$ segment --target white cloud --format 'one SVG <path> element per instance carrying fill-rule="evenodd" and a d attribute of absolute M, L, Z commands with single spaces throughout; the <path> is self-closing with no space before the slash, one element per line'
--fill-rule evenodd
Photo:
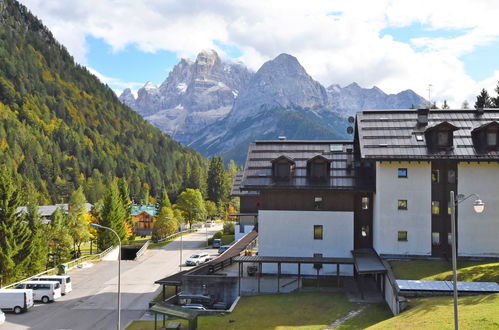
<path fill-rule="evenodd" d="M 87 67 L 90 73 L 94 74 L 100 80 L 107 85 L 116 87 L 118 87 L 113 89 L 117 95 L 120 95 L 123 90 L 127 88 L 130 88 L 135 96 L 136 98 L 136 91 L 145 84 L 138 82 L 125 82 L 118 78 L 115 78 L 106 76 L 95 70 L 93 68 Z"/>
<path fill-rule="evenodd" d="M 240 59 L 253 69 L 282 52 L 287 52 L 297 57 L 311 75 L 325 85 L 333 83 L 347 84 L 354 81 L 366 87 L 376 85 L 388 92 L 397 92 L 408 87 L 426 97 L 428 84 L 433 84 L 432 93 L 439 102 L 446 98 L 452 106 L 459 106 L 464 99 L 472 100 L 483 86 L 491 91 L 498 77 L 497 71 L 490 78 L 477 82 L 470 77 L 459 57 L 473 52 L 477 47 L 496 42 L 499 35 L 499 3 L 492 0 L 477 0 L 472 2 L 463 0 L 424 0 L 306 1 L 291 1 L 199 0 L 195 1 L 165 0 L 124 0 L 120 1 L 106 0 L 22 0 L 53 32 L 57 39 L 63 43 L 80 63 L 86 64 L 85 36 L 90 35 L 104 39 L 117 52 L 132 43 L 145 52 L 164 50 L 172 51 L 183 57 L 193 57 L 202 48 L 218 48 L 214 41 L 237 47 L 244 53 Z M 452 38 L 413 38 L 410 43 L 399 42 L 388 36 L 380 36 L 381 30 L 387 27 L 402 27 L 417 23 L 434 30 L 462 30 L 462 35 Z"/>

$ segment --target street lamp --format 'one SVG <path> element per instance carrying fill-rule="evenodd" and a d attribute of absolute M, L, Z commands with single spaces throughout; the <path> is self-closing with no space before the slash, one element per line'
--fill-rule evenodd
<path fill-rule="evenodd" d="M 165 217 L 165 219 L 170 220 L 178 221 L 177 222 L 179 226 L 180 240 L 180 250 L 179 261 L 180 261 L 179 265 L 180 273 L 182 270 L 182 263 L 183 241 L 183 236 L 181 232 L 181 225 L 179 220 L 178 219 L 168 218 L 170 217 Z"/>
<path fill-rule="evenodd" d="M 120 330 L 121 328 L 121 300 L 120 279 L 120 272 L 121 252 L 121 241 L 117 233 L 112 229 L 95 223 L 91 223 L 90 225 L 91 227 L 103 229 L 111 231 L 116 237 L 118 240 L 119 249 L 118 260 L 118 304 L 117 329 Z"/>
<path fill-rule="evenodd" d="M 472 194 L 466 197 L 460 194 L 456 196 L 455 195 L 454 191 L 450 191 L 451 222 L 452 249 L 453 290 L 454 300 L 454 319 L 455 329 L 458 330 L 459 329 L 458 318 L 458 301 L 457 278 L 457 253 L 456 248 L 457 244 L 456 237 L 456 219 L 455 214 L 457 205 L 462 202 L 473 196 L 477 198 L 473 204 L 474 211 L 477 213 L 483 213 L 485 204 L 482 200 L 481 200 L 477 194 Z"/>

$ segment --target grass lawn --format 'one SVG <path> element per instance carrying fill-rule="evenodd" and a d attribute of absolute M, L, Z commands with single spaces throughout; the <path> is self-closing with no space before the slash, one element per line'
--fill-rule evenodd
<path fill-rule="evenodd" d="M 399 260 L 395 261 L 389 261 L 397 279 L 412 280 L 452 280 L 452 266 L 451 262 L 436 260 L 416 260 L 406 261 Z M 457 261 L 458 281 L 486 281 L 499 282 L 499 262 Z"/>
<path fill-rule="evenodd" d="M 323 329 L 336 320 L 361 307 L 362 305 L 348 302 L 344 294 L 337 293 L 300 292 L 300 293 L 265 295 L 242 298 L 233 312 L 222 316 L 208 316 L 198 317 L 198 329 L 215 329 L 219 330 L 230 329 Z M 355 329 L 364 328 L 377 323 L 391 316 L 389 311 L 385 304 L 367 305 L 363 312 L 339 327 L 339 329 Z M 153 329 L 154 322 L 135 321 L 127 330 L 140 330 Z"/>
<path fill-rule="evenodd" d="M 405 311 L 397 316 L 378 323 L 368 329 L 454 329 L 453 306 L 453 301 L 452 297 L 432 297 L 430 298 L 423 298 L 411 299 L 409 305 L 409 309 Z M 465 329 L 499 329 L 499 294 L 494 295 L 468 296 L 459 298 L 459 316 L 460 328 Z"/>

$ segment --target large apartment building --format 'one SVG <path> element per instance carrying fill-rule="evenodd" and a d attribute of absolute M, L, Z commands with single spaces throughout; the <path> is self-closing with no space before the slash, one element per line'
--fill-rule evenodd
<path fill-rule="evenodd" d="M 235 184 L 233 194 L 241 193 L 241 216 L 256 216 L 259 236 L 259 256 L 312 257 L 318 255 L 325 257 L 349 257 L 354 249 L 371 248 L 381 255 L 428 256 L 443 257 L 450 256 L 450 214 L 449 197 L 451 191 L 462 195 L 478 194 L 485 203 L 485 211 L 480 214 L 473 213 L 473 198 L 457 204 L 457 246 L 459 256 L 499 257 L 499 137 L 499 109 L 461 110 L 382 110 L 364 111 L 357 114 L 353 141 L 257 141 L 250 145 L 244 171 Z"/>

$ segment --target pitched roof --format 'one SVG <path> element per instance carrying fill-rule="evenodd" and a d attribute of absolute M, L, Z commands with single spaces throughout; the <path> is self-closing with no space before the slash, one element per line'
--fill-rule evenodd
<path fill-rule="evenodd" d="M 254 196 L 256 196 L 260 194 L 256 191 L 251 191 L 241 190 L 241 186 L 243 175 L 243 171 L 241 170 L 236 173 L 233 184 L 232 186 L 230 195 L 233 197 Z"/>
<path fill-rule="evenodd" d="M 474 147 L 471 134 L 472 130 L 488 123 L 499 120 L 499 109 L 485 109 L 481 113 L 475 110 L 430 110 L 428 114 L 428 125 L 417 125 L 417 110 L 371 110 L 359 112 L 356 118 L 356 140 L 359 144 L 359 150 L 361 158 L 383 160 L 409 160 L 413 159 L 420 160 L 443 159 L 480 160 L 488 160 L 499 161 L 499 151 L 492 151 L 485 153 L 477 152 Z M 447 121 L 447 123 L 457 128 L 454 134 L 453 148 L 443 152 L 431 153 L 426 144 L 425 130 Z"/>
<path fill-rule="evenodd" d="M 157 212 L 157 208 L 155 206 L 149 205 L 132 205 L 131 215 L 134 216 L 138 215 L 145 212 L 152 216 L 156 216 Z"/>
<path fill-rule="evenodd" d="M 240 187 L 244 190 L 279 189 L 314 189 L 337 190 L 353 190 L 355 182 L 354 177 L 356 172 L 350 162 L 353 160 L 353 141 L 338 141 L 306 140 L 302 141 L 286 140 L 272 141 L 257 141 L 252 143 L 249 148 L 245 167 Z M 330 171 L 330 177 L 326 183 L 319 183 L 311 182 L 307 176 L 307 161 L 319 155 L 320 155 L 331 162 Z M 272 161 L 283 156 L 293 160 L 295 164 L 294 172 L 290 181 L 283 183 L 278 183 L 274 182 L 272 174 Z"/>

